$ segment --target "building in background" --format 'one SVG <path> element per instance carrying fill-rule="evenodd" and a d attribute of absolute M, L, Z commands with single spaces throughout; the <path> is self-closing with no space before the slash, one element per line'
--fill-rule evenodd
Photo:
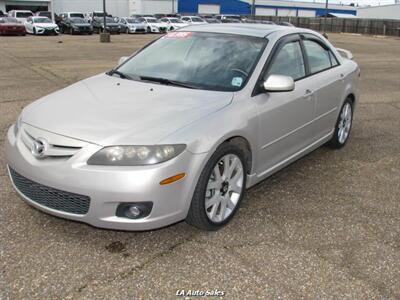
<path fill-rule="evenodd" d="M 81 12 L 86 13 L 96 11 L 102 11 L 103 7 L 103 0 L 0 0 L 0 9 L 4 12 L 12 10 L 30 10 L 34 12 L 41 11 L 51 11 L 51 3 L 53 3 L 55 13 L 68 12 L 66 11 Z M 107 8 L 107 12 L 115 16 L 128 16 L 134 14 L 144 14 L 167 13 L 177 12 L 178 7 L 177 0 L 106 0 Z"/>
<path fill-rule="evenodd" d="M 259 16 L 281 16 L 318 17 L 325 14 L 325 2 L 302 2 L 278 0 L 255 0 L 255 14 Z M 178 9 L 179 13 L 204 14 L 232 14 L 251 15 L 252 7 L 253 0 L 180 0 L 179 2 Z M 350 6 L 330 4 L 328 8 L 328 13 L 347 14 L 356 15 L 357 11 L 355 6 Z"/>
<path fill-rule="evenodd" d="M 398 4 L 387 5 L 377 6 L 363 7 L 359 7 L 357 11 L 357 15 L 359 18 L 380 19 L 393 19 L 400 20 L 400 3 L 396 3 Z"/>

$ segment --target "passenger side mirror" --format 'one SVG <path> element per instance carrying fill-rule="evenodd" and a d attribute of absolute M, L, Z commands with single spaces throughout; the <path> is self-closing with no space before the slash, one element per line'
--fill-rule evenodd
<path fill-rule="evenodd" d="M 277 75 L 271 74 L 267 79 L 262 85 L 265 91 L 270 92 L 284 92 L 293 91 L 295 87 L 295 83 L 292 77 L 288 76 L 281 75 Z"/>
<path fill-rule="evenodd" d="M 124 63 L 129 57 L 127 56 L 123 56 L 122 58 L 121 56 L 118 62 L 118 65 L 120 65 Z"/>

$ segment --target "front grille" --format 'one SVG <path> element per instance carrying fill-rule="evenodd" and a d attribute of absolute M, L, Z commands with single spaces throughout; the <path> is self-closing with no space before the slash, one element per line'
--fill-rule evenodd
<path fill-rule="evenodd" d="M 90 205 L 90 198 L 87 196 L 77 194 L 63 191 L 40 184 L 30 180 L 17 173 L 17 172 L 10 168 L 10 172 L 13 182 L 19 191 L 32 201 L 49 208 L 69 213 L 82 215 L 87 213 Z"/>

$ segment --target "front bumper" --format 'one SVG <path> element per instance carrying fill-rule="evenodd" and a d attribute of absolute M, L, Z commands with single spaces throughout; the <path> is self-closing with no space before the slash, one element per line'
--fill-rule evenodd
<path fill-rule="evenodd" d="M 86 214 L 76 214 L 51 208 L 29 198 L 12 183 L 14 187 L 26 202 L 40 210 L 59 217 L 84 222 L 97 227 L 122 230 L 149 230 L 165 226 L 185 219 L 189 208 L 194 189 L 206 158 L 207 154 L 195 154 L 185 151 L 173 159 L 164 163 L 151 166 L 129 167 L 91 166 L 86 164 L 87 159 L 102 147 L 90 144 L 68 159 L 64 158 L 52 158 L 38 159 L 33 156 L 19 137 L 14 135 L 14 125 L 8 131 L 5 146 L 6 160 L 10 170 L 11 169 L 27 179 L 41 185 L 69 193 L 90 197 L 90 205 Z M 116 211 L 119 204 L 128 202 L 152 202 L 153 206 L 149 215 L 141 219 L 130 219 L 116 216 Z M 184 178 L 171 184 L 160 186 L 159 181 L 179 173 L 187 173 Z"/>
<path fill-rule="evenodd" d="M 47 34 L 59 34 L 59 29 L 57 28 L 36 28 L 36 34 L 46 35 Z"/>

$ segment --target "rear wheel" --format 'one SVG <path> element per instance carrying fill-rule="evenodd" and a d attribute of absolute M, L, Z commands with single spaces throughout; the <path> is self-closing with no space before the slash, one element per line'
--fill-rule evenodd
<path fill-rule="evenodd" d="M 246 180 L 245 153 L 237 146 L 230 143 L 223 143 L 216 151 L 207 163 L 201 174 L 194 193 L 186 221 L 190 224 L 198 228 L 205 230 L 215 230 L 219 229 L 229 222 L 236 212 L 245 193 Z"/>
<path fill-rule="evenodd" d="M 342 148 L 346 143 L 349 137 L 352 126 L 353 114 L 353 103 L 349 97 L 344 102 L 341 108 L 335 127 L 334 134 L 332 138 L 328 143 L 331 148 L 338 149 Z"/>

